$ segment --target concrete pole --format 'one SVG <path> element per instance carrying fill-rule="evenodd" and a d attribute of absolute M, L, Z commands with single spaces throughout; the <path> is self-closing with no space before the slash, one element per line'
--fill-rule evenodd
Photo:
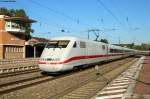
<path fill-rule="evenodd" d="M 3 47 L 5 46 L 1 45 L 0 45 L 0 59 L 4 59 L 5 57 L 4 58 L 5 52 Z"/>
<path fill-rule="evenodd" d="M 88 41 L 89 39 L 89 33 L 90 31 L 88 29 Z"/>
<path fill-rule="evenodd" d="M 97 75 L 101 74 L 99 72 L 99 66 L 97 64 L 95 67 L 96 75 Z"/>
<path fill-rule="evenodd" d="M 34 58 L 36 58 L 36 46 L 34 44 Z"/>
<path fill-rule="evenodd" d="M 24 45 L 22 50 L 22 54 L 23 54 L 22 58 L 26 58 L 26 45 Z M 21 57 L 20 56 L 20 58 L 21 58 Z"/>

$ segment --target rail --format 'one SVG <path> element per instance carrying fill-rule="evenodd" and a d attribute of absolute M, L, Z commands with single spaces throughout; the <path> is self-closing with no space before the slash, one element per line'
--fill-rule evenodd
<path fill-rule="evenodd" d="M 98 77 L 100 76 L 95 76 L 95 72 L 94 68 L 90 68 L 82 71 L 72 72 L 63 75 L 53 76 L 51 79 L 51 76 L 47 76 L 46 78 L 41 77 L 38 79 L 36 79 L 37 77 L 34 79 L 34 77 L 28 76 L 26 76 L 30 78 L 25 78 L 25 80 L 23 80 L 24 78 L 20 81 L 20 79 L 18 79 L 17 83 L 14 81 L 13 81 L 8 84 L 8 83 L 3 86 L 2 84 L 1 88 L 2 87 L 0 91 L 1 95 L 2 97 L 2 95 L 7 93 L 7 94 L 14 91 L 21 90 L 21 89 L 33 86 L 37 85 L 38 86 L 42 86 L 39 84 L 50 81 L 49 82 L 48 85 L 53 85 L 48 89 L 56 90 L 54 91 L 49 91 L 51 92 L 50 94 L 46 93 L 46 94 L 48 94 L 48 97 L 46 97 L 51 99 L 51 96 L 54 99 L 58 97 L 59 98 L 70 93 L 68 92 L 72 92 L 70 91 L 76 90 L 80 87 L 84 86 L 86 84 L 91 83 L 95 81 L 95 79 L 100 78 Z M 109 64 L 105 65 L 99 67 L 101 73 L 104 74 L 112 71 L 113 70 L 118 68 L 119 67 L 125 67 L 123 66 L 120 66 L 130 60 L 122 60 L 124 61 L 116 62 L 112 63 L 112 65 Z M 104 81 L 102 78 L 99 83 L 96 79 L 96 83 L 97 81 L 99 86 L 100 85 L 102 80 L 103 81 Z M 115 75 L 116 71 L 114 74 L 109 80 L 119 73 L 116 74 Z M 121 72 L 121 71 L 125 69 L 120 70 L 117 70 Z M 5 85 L 9 85 L 7 86 L 5 88 Z M 52 86 L 55 85 L 55 88 Z M 26 97 L 27 98 L 28 98 L 27 94 Z M 109 74 L 109 76 L 108 79 L 110 76 Z M 57 83 L 60 82 L 62 83 Z M 98 88 L 100 87 L 95 87 Z M 101 79 L 101 75 L 100 77 Z M 38 89 L 40 89 L 39 87 Z M 111 74 L 112 76 L 112 73 Z M 34 94 L 34 91 L 33 92 Z"/>

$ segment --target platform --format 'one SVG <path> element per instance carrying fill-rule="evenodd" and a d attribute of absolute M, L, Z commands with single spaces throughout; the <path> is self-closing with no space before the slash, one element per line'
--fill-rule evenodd
<path fill-rule="evenodd" d="M 24 58 L 20 59 L 6 59 L 0 60 L 0 73 L 3 73 L 16 71 L 30 69 L 38 68 L 38 62 L 39 58 Z"/>
<path fill-rule="evenodd" d="M 141 70 L 139 78 L 134 89 L 132 96 L 129 97 L 131 98 L 125 98 L 128 99 L 150 99 L 150 56 L 147 56 L 144 60 L 143 66 Z"/>
<path fill-rule="evenodd" d="M 142 57 L 134 64 L 119 76 L 111 82 L 93 97 L 92 99 L 150 99 L 150 57 Z"/>

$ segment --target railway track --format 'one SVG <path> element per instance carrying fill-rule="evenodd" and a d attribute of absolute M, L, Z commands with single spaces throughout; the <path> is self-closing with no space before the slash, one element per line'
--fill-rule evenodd
<path fill-rule="evenodd" d="M 0 74 L 0 78 L 10 77 L 11 76 L 15 76 L 23 74 L 31 73 L 35 72 L 39 72 L 41 71 L 37 68 L 35 69 L 25 70 L 12 72 L 6 73 L 4 73 Z"/>
<path fill-rule="evenodd" d="M 105 86 L 113 79 L 118 75 L 124 71 L 124 70 L 128 68 L 129 65 L 133 64 L 136 60 L 132 60 L 134 61 L 129 61 L 126 65 L 125 63 L 125 67 L 123 69 L 122 66 L 118 68 L 118 67 L 112 69 L 112 68 L 106 70 L 105 68 L 105 71 L 103 67 L 103 69 L 99 75 L 95 75 L 94 77 L 88 79 L 87 81 L 79 83 L 70 88 L 67 89 L 60 94 L 57 94 L 48 98 L 49 99 L 59 99 L 57 98 L 62 99 L 78 98 L 81 99 L 88 99 L 94 95 L 94 93 L 95 93 L 99 90 L 103 88 Z M 119 65 L 121 65 L 120 63 Z"/>
<path fill-rule="evenodd" d="M 49 98 L 53 97 L 54 99 L 59 97 L 59 98 L 67 94 L 75 89 L 77 89 L 91 82 L 98 78 L 97 77 L 95 74 L 95 72 L 94 68 L 88 68 L 90 69 L 86 69 L 83 71 L 71 72 L 67 74 L 56 76 L 57 77 L 51 76 L 45 76 L 41 75 L 36 77 L 32 77 L 16 81 L 10 82 L 5 84 L 1 84 L 0 87 L 0 95 L 4 95 L 4 96 L 11 92 L 15 92 L 15 91 L 23 89 L 29 87 L 43 84 L 49 82 L 47 83 L 52 83 L 48 85 L 50 86 L 55 84 L 53 84 L 55 81 L 56 86 L 55 86 L 56 91 L 58 92 L 54 92 L 52 90 L 51 94 L 47 94 L 49 95 L 48 98 Z M 114 62 L 100 66 L 100 68 L 99 68 L 102 75 L 103 75 L 107 72 L 113 71 L 112 70 L 117 68 L 121 65 L 128 62 L 129 61 L 134 60 L 130 58 L 131 59 L 119 60 L 118 62 Z M 101 75 L 101 79 L 99 80 L 104 80 L 104 79 Z M 80 74 L 80 78 L 77 77 L 75 77 Z M 59 86 L 63 86 L 61 85 L 64 84 L 64 86 L 63 88 Z M 111 66 L 111 64 L 116 64 L 113 66 Z M 78 81 L 74 81 L 74 79 L 78 80 L 80 80 Z M 73 77 L 73 74 L 75 75 L 77 75 Z M 105 81 L 104 84 L 107 84 Z M 69 87 L 67 84 L 70 84 Z M 71 80 L 73 81 L 69 80 L 69 79 L 73 79 Z M 68 80 L 66 80 L 67 78 L 68 78 Z M 60 83 L 61 81 L 62 83 L 62 84 Z M 63 82 L 66 82 L 66 85 L 65 83 Z M 81 80 L 78 79 L 83 79 Z M 58 88 L 59 87 L 61 88 Z M 54 88 L 52 89 L 53 90 Z"/>
<path fill-rule="evenodd" d="M 16 82 L 11 82 L 3 84 L 0 85 L 0 95 L 11 92 L 12 91 L 18 90 L 24 88 L 32 86 L 38 84 L 42 83 L 46 81 L 47 81 L 51 80 L 49 78 L 51 77 L 42 76 L 38 76 L 36 77 L 31 78 L 15 81 Z"/>
<path fill-rule="evenodd" d="M 62 77 L 68 76 L 75 73 L 79 72 L 81 71 L 78 71 L 74 72 L 68 72 L 67 74 L 61 75 L 52 75 L 54 76 L 46 75 L 40 75 L 32 77 L 31 75 L 31 77 L 19 80 L 12 81 L 7 83 L 8 82 L 5 82 L 1 84 L 0 85 L 0 95 L 4 94 L 18 90 L 32 86 L 36 86 L 35 85 L 49 81 L 50 81 L 61 78 Z"/>

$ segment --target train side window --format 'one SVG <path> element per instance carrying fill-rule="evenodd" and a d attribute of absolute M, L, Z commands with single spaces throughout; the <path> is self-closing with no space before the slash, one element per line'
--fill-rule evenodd
<path fill-rule="evenodd" d="M 110 51 L 110 53 L 113 53 L 114 51 L 115 50 L 111 48 Z"/>
<path fill-rule="evenodd" d="M 75 42 L 74 41 L 73 48 L 76 48 L 77 47 L 77 43 Z"/>
<path fill-rule="evenodd" d="M 105 45 L 102 45 L 102 49 L 105 50 Z"/>
<path fill-rule="evenodd" d="M 80 44 L 80 48 L 86 48 L 86 43 L 81 41 Z"/>

